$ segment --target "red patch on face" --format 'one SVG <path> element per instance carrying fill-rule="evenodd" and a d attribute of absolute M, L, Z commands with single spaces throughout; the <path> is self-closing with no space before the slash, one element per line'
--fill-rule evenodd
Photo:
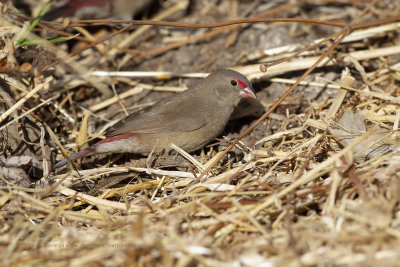
<path fill-rule="evenodd" d="M 247 83 L 241 80 L 236 77 L 234 77 L 235 79 L 239 84 L 241 89 L 243 89 L 247 87 L 248 87 Z"/>

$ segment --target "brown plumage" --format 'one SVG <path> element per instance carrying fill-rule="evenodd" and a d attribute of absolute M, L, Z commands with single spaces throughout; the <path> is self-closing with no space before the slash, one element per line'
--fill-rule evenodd
<path fill-rule="evenodd" d="M 155 105 L 130 115 L 120 121 L 108 130 L 105 139 L 84 150 L 72 155 L 70 159 L 75 160 L 87 155 L 95 153 L 122 153 L 126 152 L 147 155 L 153 151 L 171 150 L 172 143 L 188 152 L 197 150 L 219 135 L 225 127 L 232 112 L 239 102 L 241 97 L 252 98 L 256 97 L 250 82 L 241 74 L 235 71 L 224 69 L 215 72 L 200 81 L 190 89 L 161 101 Z M 54 166 L 58 168 L 66 164 L 67 160 L 62 160 Z"/>

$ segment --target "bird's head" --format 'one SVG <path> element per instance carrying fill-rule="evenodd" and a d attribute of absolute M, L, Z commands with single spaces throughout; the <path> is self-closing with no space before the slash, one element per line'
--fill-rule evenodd
<path fill-rule="evenodd" d="M 246 77 L 240 73 L 235 71 L 226 69 L 222 69 L 212 73 L 206 78 L 212 81 L 215 85 L 215 92 L 218 97 L 239 99 L 242 98 L 256 98 L 255 93 L 250 81 Z"/>
<path fill-rule="evenodd" d="M 254 90 L 250 82 L 247 78 L 242 75 L 239 75 L 243 77 L 233 76 L 230 82 L 234 90 L 239 90 L 239 94 L 241 97 L 248 98 L 254 98 L 255 100 L 256 96 Z"/>

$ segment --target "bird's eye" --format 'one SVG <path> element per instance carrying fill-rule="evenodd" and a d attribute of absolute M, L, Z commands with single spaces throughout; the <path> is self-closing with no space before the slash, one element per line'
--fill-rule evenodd
<path fill-rule="evenodd" d="M 238 84 L 236 80 L 231 80 L 231 85 L 233 86 L 237 86 L 237 84 Z"/>

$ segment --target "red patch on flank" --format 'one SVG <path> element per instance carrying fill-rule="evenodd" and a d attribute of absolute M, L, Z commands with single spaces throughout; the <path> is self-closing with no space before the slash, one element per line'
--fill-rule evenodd
<path fill-rule="evenodd" d="M 129 133 L 125 134 L 123 134 L 110 137 L 108 137 L 102 140 L 97 143 L 96 142 L 96 146 L 98 144 L 108 143 L 120 140 L 127 139 L 128 139 L 134 135 L 135 134 Z"/>
<path fill-rule="evenodd" d="M 85 7 L 90 6 L 88 7 L 95 6 L 102 6 L 106 7 L 107 3 L 105 0 L 98 0 L 86 1 L 76 0 L 72 0 L 67 3 L 68 6 L 68 4 L 75 7 L 76 8 Z"/>

